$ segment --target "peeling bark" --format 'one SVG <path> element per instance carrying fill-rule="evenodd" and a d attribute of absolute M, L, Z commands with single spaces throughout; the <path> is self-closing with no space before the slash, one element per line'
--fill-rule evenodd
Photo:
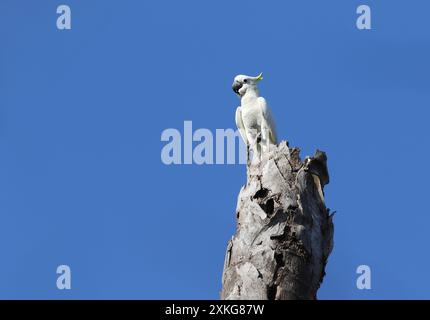
<path fill-rule="evenodd" d="M 333 228 L 332 217 L 325 205 L 323 188 L 329 181 L 325 152 L 317 151 L 314 156 L 301 161 L 298 148 L 290 149 L 285 141 L 262 155 L 261 163 L 248 166 L 247 183 L 240 191 L 236 210 L 237 220 L 237 232 L 228 243 L 224 266 L 221 299 L 264 300 L 314 299 L 325 274 L 325 266 L 333 245 Z"/>

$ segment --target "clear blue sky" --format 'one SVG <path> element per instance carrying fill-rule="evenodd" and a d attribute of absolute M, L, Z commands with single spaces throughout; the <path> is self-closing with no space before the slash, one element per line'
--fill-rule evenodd
<path fill-rule="evenodd" d="M 276 117 L 280 137 L 301 148 L 303 157 L 318 148 L 327 151 L 332 182 L 326 187 L 327 205 L 335 211 L 335 246 L 327 267 L 327 275 L 319 292 L 319 299 L 430 298 L 430 258 L 428 252 L 430 216 L 427 202 L 430 174 L 427 168 L 430 107 L 430 3 L 426 1 L 372 0 L 304 1 L 118 1 L 33 1 L 1 0 L 0 13 L 0 298 L 127 298 L 218 299 L 226 243 L 235 230 L 235 209 L 238 192 L 245 181 L 244 165 L 165 166 L 160 160 L 161 132 L 167 128 L 182 128 L 184 120 L 192 120 L 195 128 L 234 128 L 234 112 L 239 102 L 230 87 L 235 74 L 266 74 L 261 89 Z M 64 2 L 72 7 L 72 31 L 56 30 L 56 6 Z M 372 6 L 372 31 L 360 31 L 355 27 L 356 9 L 361 3 Z M 357 291 L 355 268 L 364 263 L 372 268 L 372 291 Z M 59 291 L 56 287 L 56 266 L 66 264 L 72 268 L 72 291 Z"/>

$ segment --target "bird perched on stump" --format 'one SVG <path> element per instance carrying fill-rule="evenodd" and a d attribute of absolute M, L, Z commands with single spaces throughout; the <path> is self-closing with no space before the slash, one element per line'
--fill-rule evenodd
<path fill-rule="evenodd" d="M 274 119 L 265 99 L 259 96 L 259 92 L 257 83 L 263 79 L 262 72 L 258 76 L 254 77 L 243 75 L 239 75 L 235 77 L 232 87 L 233 91 L 241 98 L 241 105 L 237 108 L 235 118 L 238 129 L 243 140 L 247 146 L 248 158 L 248 165 L 250 158 L 250 148 L 253 152 L 252 159 L 261 159 L 261 152 L 267 151 L 271 145 L 277 145 L 277 139 Z"/>

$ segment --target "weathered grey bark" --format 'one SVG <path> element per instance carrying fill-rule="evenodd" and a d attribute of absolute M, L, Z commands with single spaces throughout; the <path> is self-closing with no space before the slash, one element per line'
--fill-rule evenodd
<path fill-rule="evenodd" d="M 333 246 L 333 228 L 332 217 L 325 205 L 323 188 L 329 181 L 325 153 L 317 150 L 314 156 L 301 161 L 298 148 L 290 149 L 285 141 L 264 154 L 260 163 L 248 167 L 247 183 L 240 191 L 236 212 L 237 216 L 237 231 L 228 244 L 224 266 L 221 299 L 254 299 L 259 300 L 316 299 L 316 293 L 325 274 L 325 265 Z"/>

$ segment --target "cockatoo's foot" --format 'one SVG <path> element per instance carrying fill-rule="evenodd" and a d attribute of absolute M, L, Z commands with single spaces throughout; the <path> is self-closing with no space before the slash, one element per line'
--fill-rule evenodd
<path fill-rule="evenodd" d="M 259 151 L 253 150 L 252 161 L 251 159 L 251 164 L 255 166 L 256 165 L 258 165 L 261 161 L 261 151 Z"/>

